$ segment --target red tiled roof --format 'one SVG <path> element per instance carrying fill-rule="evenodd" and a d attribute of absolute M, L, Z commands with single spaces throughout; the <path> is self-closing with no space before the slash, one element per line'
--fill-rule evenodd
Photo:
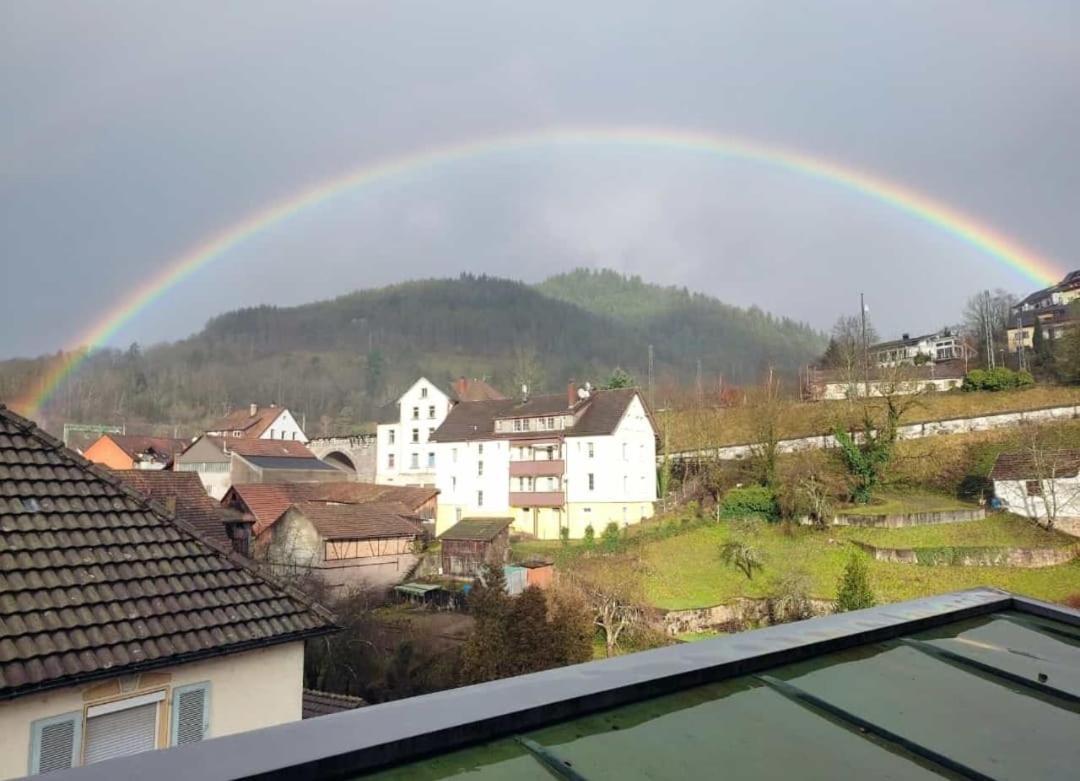
<path fill-rule="evenodd" d="M 212 439 L 229 451 L 234 452 L 242 456 L 258 456 L 304 458 L 317 458 L 303 442 L 289 440 L 271 440 L 242 438 L 220 438 L 216 437 Z"/>
<path fill-rule="evenodd" d="M 410 513 L 415 512 L 439 493 L 436 488 L 428 488 L 385 485 L 342 481 L 318 483 L 278 483 L 236 484 L 231 487 L 224 500 L 251 514 L 255 522 L 253 533 L 258 535 L 281 516 L 292 505 L 298 502 L 318 500 L 346 503 L 360 503 L 377 501 L 398 502 L 404 505 Z"/>
<path fill-rule="evenodd" d="M 291 590 L 265 579 L 243 559 L 205 540 L 184 520 L 168 517 L 109 471 L 90 463 L 32 424 L 0 405 L 0 699 L 273 644 L 294 641 L 335 629 L 330 614 Z"/>
<path fill-rule="evenodd" d="M 162 460 L 168 460 L 183 451 L 189 445 L 189 440 L 177 438 L 158 437 L 134 435 L 106 434 L 102 437 L 108 437 L 129 456 L 134 459 L 141 455 L 150 454 L 158 454 L 165 457 Z"/>
<path fill-rule="evenodd" d="M 460 377 L 452 383 L 450 397 L 458 402 L 465 402 L 499 400 L 506 399 L 504 395 L 484 380 L 473 378 Z"/>
<path fill-rule="evenodd" d="M 1037 460 L 1035 454 L 1029 451 L 1020 451 L 1003 453 L 999 455 L 989 475 L 991 480 L 1028 480 L 1058 478 L 1074 478 L 1080 475 L 1080 449 L 1062 449 L 1041 453 Z"/>
<path fill-rule="evenodd" d="M 366 706 L 367 702 L 359 697 L 304 688 L 302 698 L 302 718 L 307 719 L 340 712 Z"/>
<path fill-rule="evenodd" d="M 225 521 L 240 520 L 239 514 L 224 507 L 207 494 L 197 473 L 166 470 L 112 470 L 119 478 L 152 501 L 168 506 L 172 500 L 174 517 L 191 524 L 204 538 L 228 548 L 231 542 L 225 531 Z"/>
<path fill-rule="evenodd" d="M 263 434 L 284 410 L 283 407 L 272 406 L 268 407 L 257 407 L 254 415 L 250 415 L 250 407 L 234 410 L 207 428 L 207 431 L 217 432 L 226 431 L 244 431 L 244 437 L 257 438 Z"/>
<path fill-rule="evenodd" d="M 414 517 L 404 505 L 397 503 L 372 502 L 353 504 L 317 501 L 296 502 L 291 508 L 305 517 L 315 528 L 323 539 L 362 539 L 418 536 L 422 530 L 419 519 Z"/>

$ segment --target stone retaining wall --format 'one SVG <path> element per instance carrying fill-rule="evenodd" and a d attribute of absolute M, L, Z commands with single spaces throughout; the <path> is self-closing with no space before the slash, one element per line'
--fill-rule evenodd
<path fill-rule="evenodd" d="M 975 432 L 1019 425 L 1023 423 L 1073 419 L 1080 417 L 1080 405 L 1074 404 L 1022 411 L 997 413 L 988 415 L 947 419 L 902 425 L 897 428 L 898 439 L 918 439 L 932 436 Z M 669 457 L 678 459 L 715 458 L 722 460 L 742 460 L 752 456 L 757 443 L 741 443 L 712 448 L 698 449 L 671 453 Z M 780 453 L 788 453 L 806 450 L 835 448 L 837 444 L 835 436 L 830 433 L 812 436 L 781 440 L 776 444 Z M 664 455 L 658 455 L 658 463 L 662 463 Z"/>
<path fill-rule="evenodd" d="M 879 547 L 857 541 L 853 543 L 879 561 L 906 564 L 921 564 L 925 566 L 966 566 L 970 567 L 1003 566 L 1022 568 L 1037 568 L 1060 565 L 1072 561 L 1077 555 L 1076 547 L 1037 548 L 974 547 L 968 548 L 893 548 Z"/>
<path fill-rule="evenodd" d="M 739 598 L 729 603 L 702 608 L 669 611 L 662 616 L 663 629 L 669 636 L 704 631 L 740 631 L 750 625 L 758 626 L 773 623 L 773 619 L 787 620 L 786 612 L 777 600 L 768 598 Z M 826 615 L 834 612 L 834 602 L 830 600 L 810 599 L 808 603 L 809 612 L 814 616 Z M 791 616 L 792 619 L 802 616 Z"/>
<path fill-rule="evenodd" d="M 985 519 L 985 508 L 975 508 L 966 510 L 939 511 L 899 514 L 849 515 L 836 515 L 831 524 L 838 526 L 849 526 L 883 528 L 893 529 L 920 526 L 975 521 Z"/>

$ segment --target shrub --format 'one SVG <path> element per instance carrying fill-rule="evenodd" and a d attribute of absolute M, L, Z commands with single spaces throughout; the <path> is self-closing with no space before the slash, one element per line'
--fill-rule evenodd
<path fill-rule="evenodd" d="M 836 607 L 837 612 L 844 612 L 872 607 L 877 603 L 870 586 L 869 573 L 864 557 L 853 553 L 846 564 L 838 585 L 838 593 Z"/>
<path fill-rule="evenodd" d="M 569 545 L 569 526 L 561 526 L 559 532 L 560 544 L 565 547 Z"/>
<path fill-rule="evenodd" d="M 620 531 L 617 522 L 609 522 L 605 528 L 601 536 L 602 546 L 609 551 L 613 551 L 618 547 L 620 540 Z"/>
<path fill-rule="evenodd" d="M 761 517 L 771 521 L 779 518 L 779 509 L 776 495 L 773 490 L 765 486 L 755 485 L 731 489 L 725 493 L 720 505 L 720 513 L 722 517 L 730 518 Z"/>
<path fill-rule="evenodd" d="M 591 523 L 585 527 L 584 531 L 583 540 L 585 547 L 592 548 L 595 546 L 595 532 Z"/>
<path fill-rule="evenodd" d="M 965 377 L 961 388 L 965 391 L 998 391 L 1019 388 L 1029 387 L 1035 383 L 1031 374 L 1024 370 L 1014 371 L 1005 367 L 997 367 L 989 370 L 976 369 L 969 372 Z"/>

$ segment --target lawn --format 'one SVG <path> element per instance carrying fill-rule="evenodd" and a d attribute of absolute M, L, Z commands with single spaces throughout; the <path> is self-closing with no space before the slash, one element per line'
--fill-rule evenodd
<path fill-rule="evenodd" d="M 941 524 L 894 529 L 850 527 L 836 527 L 830 530 L 835 535 L 880 547 L 903 548 L 939 547 L 1010 547 L 1039 548 L 1060 547 L 1080 544 L 1080 540 L 1060 532 L 1047 530 L 1032 523 L 1026 519 L 1005 513 L 991 513 L 985 520 L 969 522 Z"/>
<path fill-rule="evenodd" d="M 777 579 L 790 571 L 804 571 L 809 579 L 813 597 L 835 599 L 837 581 L 853 548 L 846 540 L 866 535 L 867 530 L 843 528 L 820 530 L 802 527 L 785 530 L 775 524 L 761 528 L 752 541 L 764 554 L 764 569 L 750 579 L 719 561 L 718 548 L 733 535 L 727 523 L 698 527 L 673 537 L 647 542 L 639 548 L 645 565 L 645 588 L 651 602 L 661 609 L 686 609 L 721 604 L 740 596 L 765 597 L 773 592 Z M 868 561 L 872 586 L 880 602 L 890 602 L 980 586 L 991 586 L 1056 602 L 1080 590 L 1080 560 L 1060 566 L 1037 569 L 997 567 L 933 567 Z M 1007 524 L 996 518 L 961 524 L 979 545 L 988 544 L 977 537 L 982 528 L 997 544 L 1014 545 Z M 1029 531 L 1018 531 L 1015 544 L 1027 545 L 1031 539 Z M 876 544 L 885 545 L 887 538 L 877 538 Z M 897 532 L 882 529 L 881 534 Z M 940 527 L 931 527 L 938 535 Z"/>
<path fill-rule="evenodd" d="M 899 514 L 977 509 L 977 505 L 962 502 L 947 495 L 927 492 L 907 491 L 882 491 L 877 499 L 868 504 L 845 505 L 837 509 L 837 514 L 858 516 Z"/>
<path fill-rule="evenodd" d="M 1080 403 L 1080 389 L 1075 387 L 1038 386 L 1027 389 L 997 392 L 964 392 L 956 391 L 923 395 L 903 416 L 902 423 L 909 423 L 1031 409 Z M 725 409 L 687 409 L 657 413 L 662 435 L 671 451 L 749 442 L 755 440 L 755 408 L 750 405 Z M 857 421 L 861 405 L 845 401 L 834 401 L 792 403 L 783 416 L 780 435 L 783 439 L 830 432 L 838 424 L 849 426 Z"/>

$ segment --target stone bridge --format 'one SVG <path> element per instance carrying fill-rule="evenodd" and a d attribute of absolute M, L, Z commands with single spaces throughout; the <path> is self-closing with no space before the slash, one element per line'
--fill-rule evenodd
<path fill-rule="evenodd" d="M 310 439 L 307 446 L 318 458 L 341 469 L 353 479 L 363 482 L 375 482 L 376 474 L 376 435 L 357 435 L 318 437 Z"/>

